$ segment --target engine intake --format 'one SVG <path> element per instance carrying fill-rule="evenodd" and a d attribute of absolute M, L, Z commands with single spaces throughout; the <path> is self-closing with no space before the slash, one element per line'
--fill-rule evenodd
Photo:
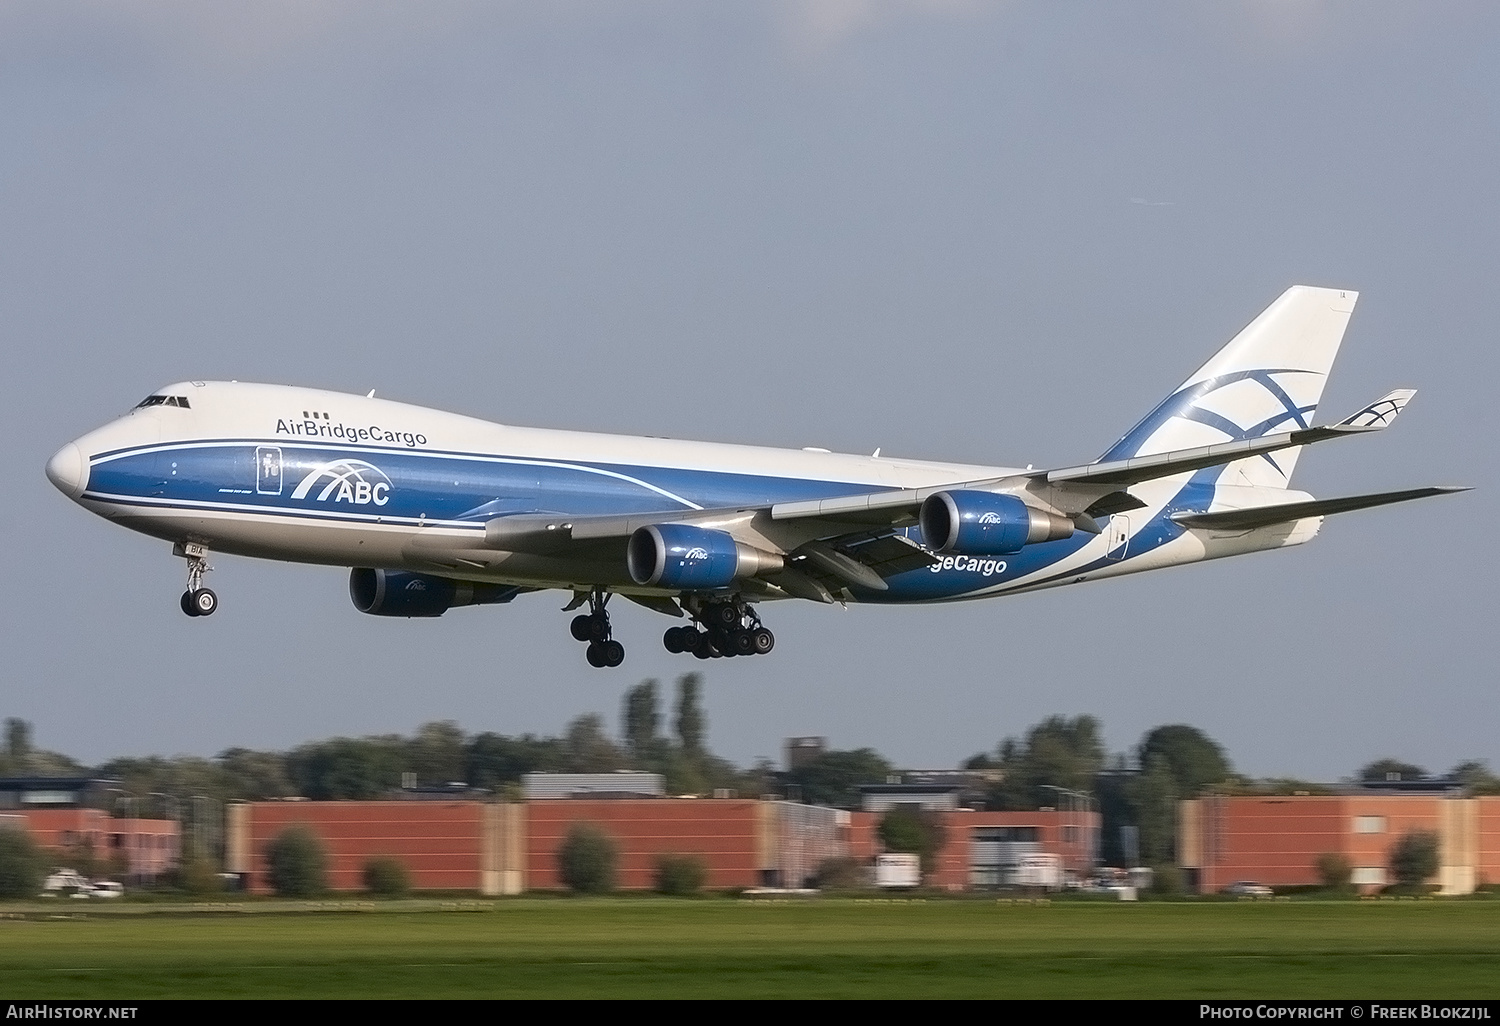
<path fill-rule="evenodd" d="M 1029 507 L 1015 495 L 966 490 L 938 492 L 924 501 L 919 513 L 919 521 L 924 543 L 939 552 L 972 555 L 997 555 L 1019 552 L 1025 545 L 1068 538 L 1075 529 L 1072 520 Z"/>
<path fill-rule="evenodd" d="M 727 532 L 681 524 L 653 524 L 638 529 L 632 534 L 627 547 L 627 568 L 632 579 L 638 585 L 683 589 L 714 589 L 726 587 L 736 580 L 781 569 L 784 564 L 782 557 L 740 542 Z"/>
<path fill-rule="evenodd" d="M 349 585 L 351 600 L 360 612 L 378 616 L 436 617 L 456 606 L 510 602 L 521 589 L 516 586 L 468 582 L 412 572 L 362 568 L 351 569 Z"/>

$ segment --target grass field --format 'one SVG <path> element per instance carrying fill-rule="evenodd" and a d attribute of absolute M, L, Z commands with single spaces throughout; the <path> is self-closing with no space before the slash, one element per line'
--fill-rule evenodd
<path fill-rule="evenodd" d="M 123 906 L 60 919 L 75 908 L 0 911 L 0 998 L 441 997 L 639 997 L 1500 998 L 1500 902 L 999 903 L 979 901 L 882 902 L 832 899 L 788 902 L 626 898 L 435 903 L 330 903 L 321 909 L 251 902 L 241 912 Z"/>

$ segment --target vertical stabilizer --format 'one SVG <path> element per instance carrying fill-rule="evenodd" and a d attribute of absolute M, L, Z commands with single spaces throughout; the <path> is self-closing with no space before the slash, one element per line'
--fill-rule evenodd
<path fill-rule="evenodd" d="M 1099 459 L 1106 462 L 1225 442 L 1257 438 L 1267 434 L 1310 426 L 1358 294 L 1353 291 L 1296 286 L 1289 289 Z M 1301 446 L 1236 461 L 1215 472 L 1219 483 L 1284 488 L 1289 484 Z"/>

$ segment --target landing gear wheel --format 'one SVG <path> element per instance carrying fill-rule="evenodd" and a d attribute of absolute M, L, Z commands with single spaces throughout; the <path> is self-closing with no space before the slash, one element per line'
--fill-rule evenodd
<path fill-rule="evenodd" d="M 624 661 L 625 653 L 624 647 L 620 642 L 612 640 L 590 643 L 586 649 L 586 658 L 590 665 L 597 668 L 614 667 L 621 665 Z"/>
<path fill-rule="evenodd" d="M 573 618 L 570 624 L 570 632 L 573 638 L 580 642 L 586 642 L 591 640 L 590 630 L 593 618 L 588 614 L 581 614 Z"/>
<path fill-rule="evenodd" d="M 756 653 L 755 644 L 751 631 L 745 630 L 738 630 L 732 634 L 732 649 L 736 655 L 751 655 Z"/>
<path fill-rule="evenodd" d="M 623 663 L 625 656 L 624 646 L 619 641 L 609 640 L 599 644 L 598 648 L 601 653 L 605 667 L 617 667 Z"/>
<path fill-rule="evenodd" d="M 180 598 L 180 609 L 189 616 L 210 616 L 218 607 L 217 595 L 202 586 L 203 577 L 212 569 L 206 561 L 207 549 L 199 543 L 178 542 L 173 549 L 173 554 L 187 559 L 188 576 L 186 590 Z"/>
<path fill-rule="evenodd" d="M 690 639 L 684 637 L 684 628 L 674 627 L 667 629 L 663 636 L 663 644 L 666 650 L 671 653 L 680 653 L 688 649 Z M 685 629 L 689 634 L 694 633 L 691 628 Z"/>
<path fill-rule="evenodd" d="M 715 655 L 731 657 L 736 654 L 733 633 L 727 630 L 717 627 L 713 627 L 707 632 Z"/>
<path fill-rule="evenodd" d="M 738 625 L 740 620 L 740 614 L 733 603 L 727 602 L 718 602 L 707 607 L 704 618 L 707 625 L 725 628 L 732 628 Z"/>
<path fill-rule="evenodd" d="M 749 632 L 751 638 L 753 654 L 767 654 L 774 648 L 774 634 L 768 629 L 761 627 Z"/>
<path fill-rule="evenodd" d="M 705 660 L 713 657 L 717 654 L 708 635 L 700 632 L 696 634 L 691 651 L 696 658 Z"/>

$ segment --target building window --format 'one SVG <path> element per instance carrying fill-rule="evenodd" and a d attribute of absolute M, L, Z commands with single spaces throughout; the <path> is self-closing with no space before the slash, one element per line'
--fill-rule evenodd
<path fill-rule="evenodd" d="M 1363 886 L 1384 886 L 1386 882 L 1385 868 L 1381 867 L 1362 867 L 1354 869 L 1351 875 L 1351 881 L 1354 885 Z"/>
<path fill-rule="evenodd" d="M 1386 821 L 1384 816 L 1357 816 L 1355 820 L 1354 829 L 1357 834 L 1375 834 L 1384 833 L 1386 828 Z"/>
<path fill-rule="evenodd" d="M 973 840 L 980 842 L 1016 843 L 1038 843 L 1040 831 L 1038 827 L 978 827 L 973 830 Z"/>

